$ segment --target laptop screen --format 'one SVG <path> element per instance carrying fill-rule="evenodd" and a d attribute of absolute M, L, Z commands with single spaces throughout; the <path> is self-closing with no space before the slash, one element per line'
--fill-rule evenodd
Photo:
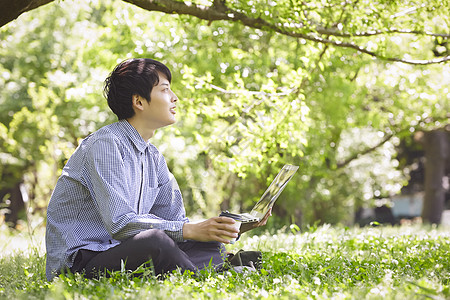
<path fill-rule="evenodd" d="M 300 167 L 291 165 L 284 165 L 280 172 L 277 175 L 260 199 L 256 204 L 250 213 L 251 215 L 256 217 L 260 219 L 263 218 L 268 211 L 273 205 L 276 200 L 286 186 L 289 181 Z"/>

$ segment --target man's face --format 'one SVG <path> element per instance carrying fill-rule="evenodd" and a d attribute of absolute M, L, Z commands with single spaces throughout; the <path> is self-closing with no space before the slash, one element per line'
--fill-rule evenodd
<path fill-rule="evenodd" d="M 159 83 L 155 86 L 153 88 L 150 95 L 150 103 L 147 103 L 144 99 L 145 115 L 146 121 L 149 122 L 150 126 L 155 129 L 170 125 L 176 122 L 175 114 L 176 102 L 178 99 L 177 97 L 170 88 L 170 83 L 165 77 L 160 75 L 159 79 Z"/>

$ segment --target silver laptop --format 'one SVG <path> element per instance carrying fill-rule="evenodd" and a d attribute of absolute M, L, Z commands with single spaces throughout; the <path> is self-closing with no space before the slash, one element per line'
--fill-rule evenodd
<path fill-rule="evenodd" d="M 260 199 L 253 208 L 250 213 L 234 214 L 227 211 L 222 212 L 219 216 L 224 216 L 232 218 L 243 223 L 247 223 L 256 222 L 260 221 L 273 206 L 276 200 L 284 189 L 299 167 L 292 165 L 284 165 L 283 167 L 269 186 L 264 193 Z"/>

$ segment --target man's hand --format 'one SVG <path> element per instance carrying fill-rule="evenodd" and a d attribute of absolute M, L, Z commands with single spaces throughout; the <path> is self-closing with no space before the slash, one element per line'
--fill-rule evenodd
<path fill-rule="evenodd" d="M 214 217 L 207 220 L 197 223 L 185 223 L 183 226 L 183 238 L 193 240 L 206 242 L 209 241 L 217 241 L 223 243 L 230 243 L 224 236 L 230 239 L 238 237 L 239 230 L 234 227 L 236 221 L 230 218 L 226 217 Z"/>
<path fill-rule="evenodd" d="M 269 209 L 269 210 L 263 218 L 259 222 L 249 223 L 243 223 L 241 226 L 239 235 L 240 234 L 241 234 L 248 231 L 253 229 L 259 227 L 266 225 L 268 219 L 271 215 L 272 208 Z"/>

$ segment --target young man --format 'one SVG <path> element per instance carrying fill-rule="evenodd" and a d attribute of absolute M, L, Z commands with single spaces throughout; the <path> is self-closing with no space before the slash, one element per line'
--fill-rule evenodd
<path fill-rule="evenodd" d="M 170 88 L 171 74 L 166 65 L 151 59 L 130 59 L 119 64 L 105 81 L 105 95 L 109 106 L 120 121 L 104 127 L 85 138 L 66 164 L 54 190 L 48 206 L 46 240 L 47 256 L 46 275 L 49 281 L 59 273 L 69 269 L 73 272 L 85 272 L 88 277 L 98 271 L 109 270 L 120 270 L 122 261 L 126 263 L 126 268 L 132 270 L 151 260 L 156 274 L 160 274 L 176 269 L 196 271 L 212 263 L 217 265 L 223 262 L 224 243 L 238 236 L 239 230 L 235 229 L 233 219 L 225 217 L 214 217 L 199 223 L 190 223 L 186 217 L 181 194 L 175 179 L 168 169 L 164 158 L 157 148 L 148 141 L 158 129 L 175 123 L 177 97 Z M 255 227 L 265 225 L 268 215 L 262 221 L 249 228 L 241 228 L 241 233 Z"/>

